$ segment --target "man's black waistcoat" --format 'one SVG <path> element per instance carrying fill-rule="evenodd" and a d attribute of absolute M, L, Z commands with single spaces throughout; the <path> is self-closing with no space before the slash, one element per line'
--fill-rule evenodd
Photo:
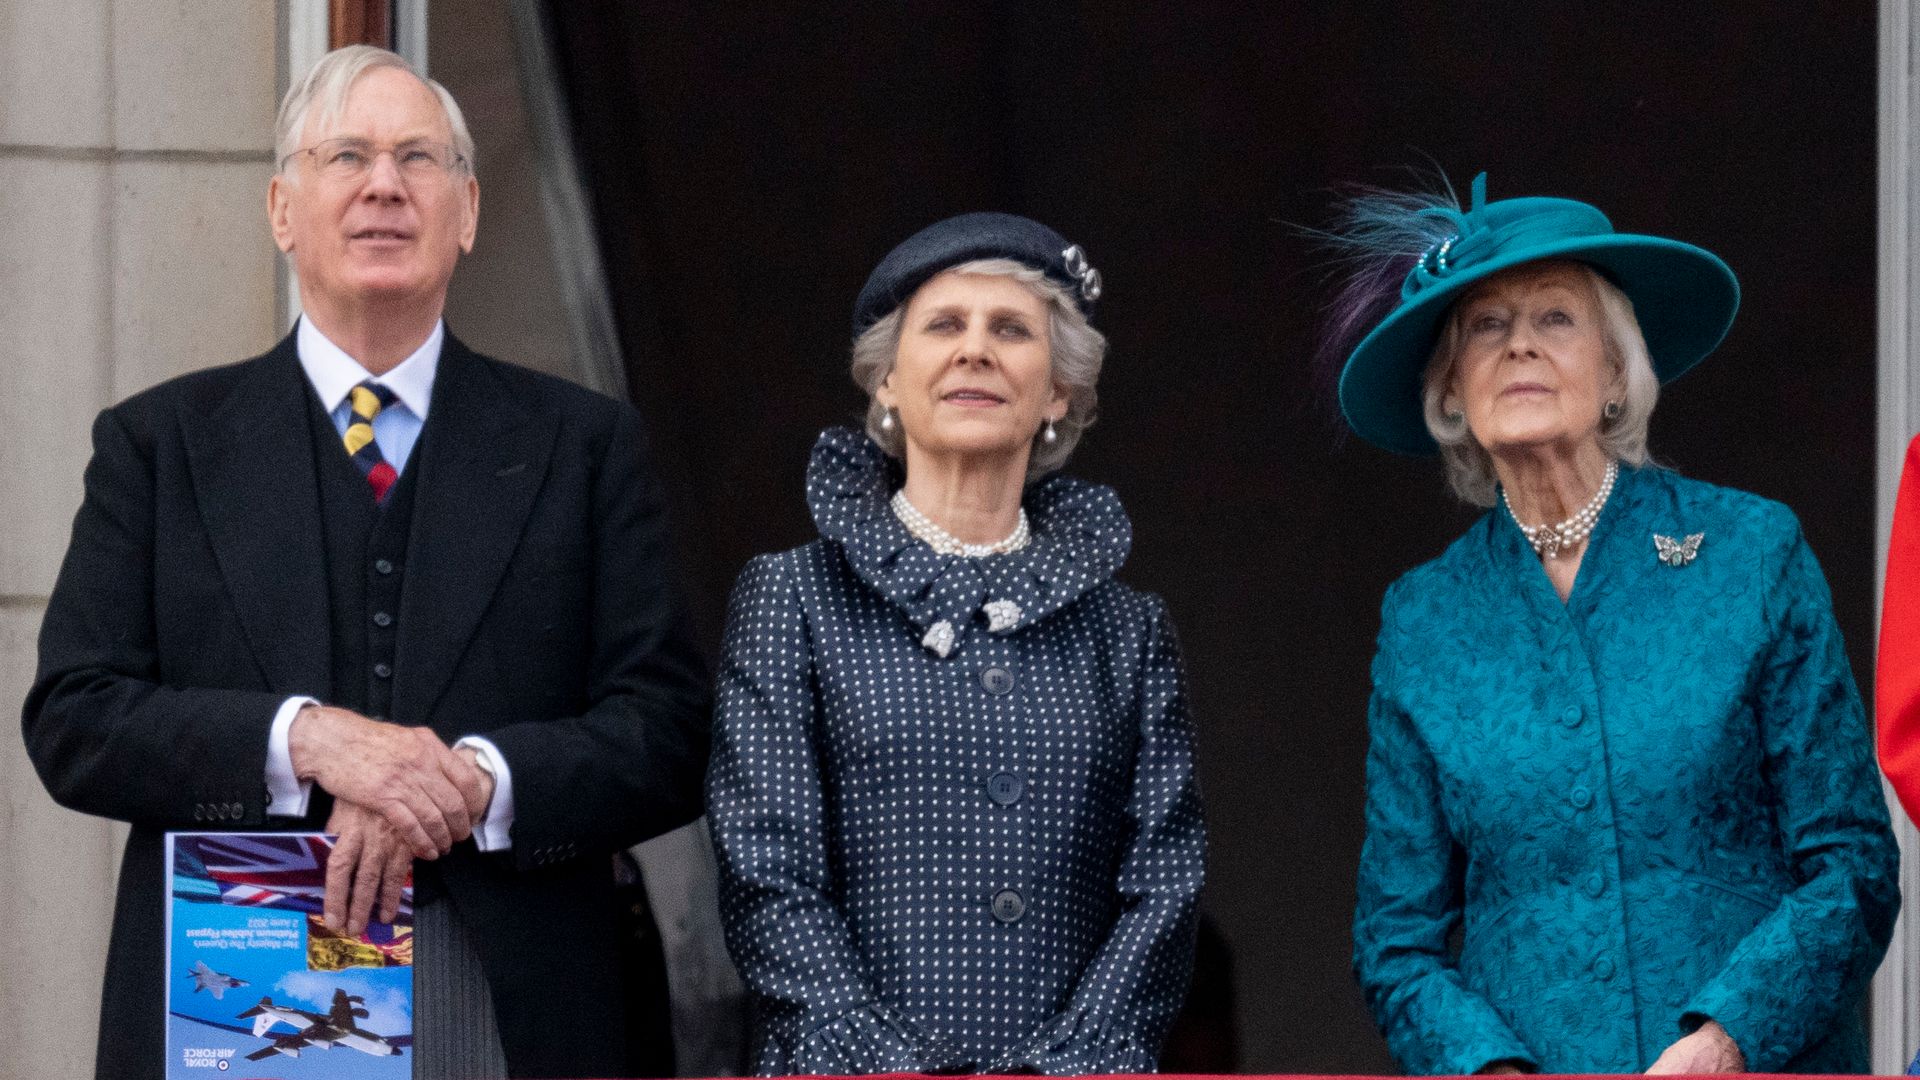
<path fill-rule="evenodd" d="M 350 456 L 316 397 L 309 412 L 324 530 L 332 673 L 323 701 L 378 718 L 389 717 L 392 707 L 393 667 L 399 633 L 398 618 L 405 581 L 406 551 L 412 518 L 417 471 L 404 469 L 383 507 L 376 503 L 372 488 Z"/>

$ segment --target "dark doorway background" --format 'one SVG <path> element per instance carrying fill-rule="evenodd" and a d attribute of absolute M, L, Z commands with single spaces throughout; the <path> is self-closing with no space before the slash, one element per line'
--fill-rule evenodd
<path fill-rule="evenodd" d="M 1138 540 L 1124 578 L 1168 597 L 1188 654 L 1213 837 L 1207 904 L 1231 951 L 1248 1072 L 1391 1071 L 1348 973 L 1354 862 L 1361 836 L 1367 671 L 1383 588 L 1459 534 L 1474 514 L 1447 497 L 1437 466 L 1343 439 L 1308 364 L 1318 291 L 1314 251 L 1282 223 L 1322 221 L 1334 183 L 1398 183 L 1429 154 L 1460 186 L 1486 168 L 1492 197 L 1553 193 L 1596 202 L 1622 229 L 1676 236 L 1720 252 L 1743 279 L 1745 310 L 1719 354 L 1668 390 L 1653 426 L 1655 455 L 1688 474 L 1781 499 L 1797 510 L 1830 578 L 1858 675 L 1870 673 L 1873 493 L 1875 169 L 1875 5 L 1449 3 L 1377 2 L 1339 5 L 779 4 L 548 3 L 634 390 L 669 472 L 702 639 L 716 649 L 728 590 L 745 559 L 813 536 L 801 494 L 806 452 L 821 426 L 855 419 L 862 404 L 844 372 L 849 306 L 867 271 L 891 245 L 940 216 L 985 207 L 1031 214 L 1085 247 L 1107 282 L 1097 321 L 1112 340 L 1101 418 L 1069 469 L 1117 488 L 1133 515 Z"/>

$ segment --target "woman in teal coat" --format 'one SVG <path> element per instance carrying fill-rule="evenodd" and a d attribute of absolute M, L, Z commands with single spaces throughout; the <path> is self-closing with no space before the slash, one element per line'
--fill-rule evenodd
<path fill-rule="evenodd" d="M 1594 207 L 1564 199 L 1485 200 L 1483 174 L 1464 213 L 1451 199 L 1380 195 L 1356 202 L 1341 234 L 1361 268 L 1344 294 L 1346 325 L 1369 330 L 1340 375 L 1341 408 L 1360 436 L 1394 451 L 1441 454 L 1456 493 L 1491 510 L 1441 556 L 1397 581 L 1384 602 L 1370 713 L 1367 830 L 1358 886 L 1354 966 L 1372 1014 L 1401 1063 L 1411 1072 L 1866 1072 L 1859 1000 L 1888 943 L 1898 906 L 1897 855 L 1873 765 L 1870 737 L 1820 571 L 1789 509 L 1759 497 L 1687 479 L 1647 462 L 1645 430 L 1660 386 L 1712 351 L 1728 329 L 1739 299 L 1733 274 L 1710 252 L 1664 239 L 1618 234 Z M 1398 293 L 1367 308 L 1381 281 Z"/>

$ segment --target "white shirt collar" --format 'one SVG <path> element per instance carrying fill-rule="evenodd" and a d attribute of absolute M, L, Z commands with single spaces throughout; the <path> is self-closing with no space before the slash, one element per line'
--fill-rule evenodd
<path fill-rule="evenodd" d="M 400 364 L 382 376 L 373 376 L 357 361 L 324 335 L 307 318 L 301 317 L 296 332 L 296 349 L 301 366 L 329 415 L 343 402 L 351 388 L 370 378 L 392 390 L 399 401 L 421 421 L 426 419 L 445 336 L 444 321 L 438 321 L 426 341 Z"/>

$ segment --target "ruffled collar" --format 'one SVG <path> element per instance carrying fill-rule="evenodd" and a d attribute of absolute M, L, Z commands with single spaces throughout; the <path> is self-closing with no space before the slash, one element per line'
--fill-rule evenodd
<path fill-rule="evenodd" d="M 972 632 L 1010 633 L 1042 620 L 1111 578 L 1128 556 L 1132 527 L 1116 495 L 1109 488 L 1053 474 L 1029 486 L 1022 500 L 1032 529 L 1032 542 L 1016 553 L 977 558 L 938 554 L 910 534 L 893 513 L 888 502 L 902 480 L 900 467 L 864 434 L 843 426 L 824 430 L 812 451 L 807 476 L 808 503 L 821 536 L 840 545 L 857 575 L 899 609 L 923 632 L 923 645 L 946 657 Z"/>

